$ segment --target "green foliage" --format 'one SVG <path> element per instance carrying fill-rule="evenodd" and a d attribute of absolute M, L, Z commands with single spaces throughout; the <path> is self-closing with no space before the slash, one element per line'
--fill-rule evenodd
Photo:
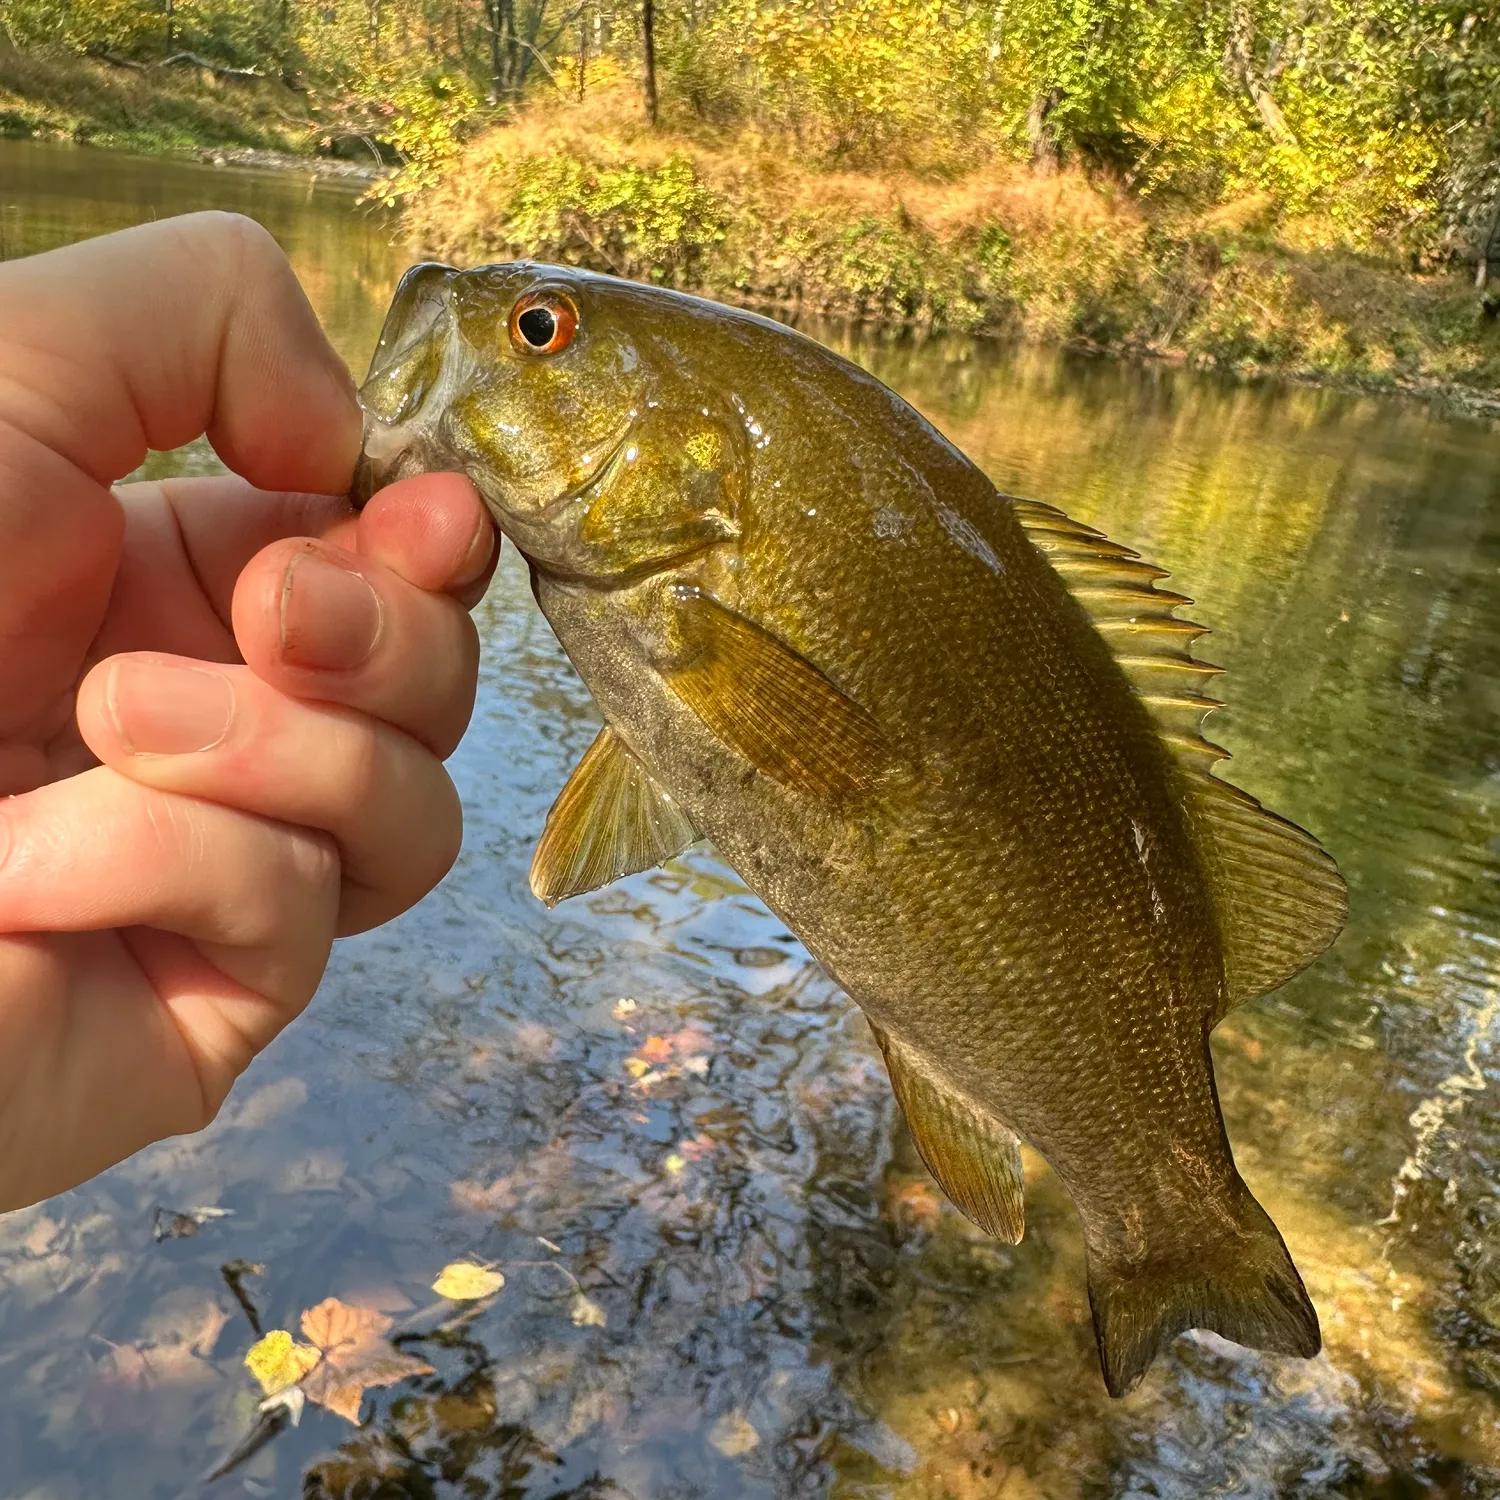
<path fill-rule="evenodd" d="M 698 285 L 705 252 L 725 239 L 727 210 L 721 196 L 701 181 L 688 157 L 673 154 L 654 167 L 628 161 L 600 164 L 562 150 L 537 155 L 493 159 L 488 168 L 496 214 L 485 235 L 485 252 L 565 260 L 626 276 L 681 285 Z"/>

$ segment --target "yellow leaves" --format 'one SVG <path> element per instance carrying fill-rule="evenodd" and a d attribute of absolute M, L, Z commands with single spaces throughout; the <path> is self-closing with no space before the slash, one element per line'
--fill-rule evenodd
<path fill-rule="evenodd" d="M 633 1078 L 640 1079 L 651 1071 L 651 1064 L 642 1058 L 638 1057 L 630 1057 L 625 1062 L 624 1066 Z"/>
<path fill-rule="evenodd" d="M 243 1362 L 269 1397 L 300 1381 L 323 1357 L 317 1347 L 296 1343 L 289 1331 L 277 1329 L 267 1334 L 255 1343 L 246 1354 Z"/>
<path fill-rule="evenodd" d="M 302 1395 L 358 1426 L 360 1406 L 366 1389 L 393 1384 L 410 1376 L 432 1373 L 432 1366 L 402 1352 L 384 1338 L 393 1321 L 379 1312 L 350 1306 L 332 1297 L 302 1313 L 300 1328 L 308 1343 L 297 1343 L 288 1330 L 272 1330 L 247 1351 L 244 1362 L 269 1397 L 281 1396 L 297 1386 Z"/>
<path fill-rule="evenodd" d="M 459 1261 L 448 1264 L 432 1284 L 432 1290 L 440 1296 L 455 1301 L 478 1300 L 492 1295 L 505 1285 L 505 1277 L 498 1271 L 470 1262 Z"/>
<path fill-rule="evenodd" d="M 742 1456 L 757 1447 L 761 1441 L 759 1433 L 742 1413 L 730 1412 L 723 1415 L 712 1424 L 707 1435 L 710 1445 L 726 1457 L 733 1458 Z"/>
<path fill-rule="evenodd" d="M 586 1296 L 581 1289 L 575 1292 L 570 1305 L 570 1316 L 573 1323 L 578 1326 L 605 1326 L 608 1319 L 603 1308 L 596 1302 Z"/>
<path fill-rule="evenodd" d="M 678 1175 L 684 1170 L 687 1164 L 686 1159 L 674 1151 L 666 1157 L 663 1164 L 668 1174 L 673 1175 Z"/>

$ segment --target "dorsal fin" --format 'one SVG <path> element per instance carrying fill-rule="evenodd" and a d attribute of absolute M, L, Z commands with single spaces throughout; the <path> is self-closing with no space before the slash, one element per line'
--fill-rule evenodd
<path fill-rule="evenodd" d="M 1018 1136 L 933 1076 L 916 1053 L 872 1023 L 871 1028 L 885 1058 L 894 1091 L 924 1162 L 951 1201 L 972 1221 L 993 1236 L 1008 1243 L 1019 1243 L 1024 1233 L 1024 1188 Z"/>
<path fill-rule="evenodd" d="M 1007 497 L 1022 528 L 1061 577 L 1113 651 L 1115 658 L 1153 719 L 1177 769 L 1182 806 L 1209 879 L 1223 944 L 1228 1009 L 1272 990 L 1306 967 L 1338 936 L 1347 914 L 1347 890 L 1332 859 L 1312 835 L 1261 807 L 1254 797 L 1212 775 L 1213 766 L 1228 754 L 1202 734 L 1203 719 L 1221 703 L 1203 690 L 1222 669 L 1196 659 L 1191 647 L 1206 628 L 1175 617 L 1176 609 L 1192 600 L 1154 586 L 1166 573 L 1097 531 L 1040 502 Z"/>

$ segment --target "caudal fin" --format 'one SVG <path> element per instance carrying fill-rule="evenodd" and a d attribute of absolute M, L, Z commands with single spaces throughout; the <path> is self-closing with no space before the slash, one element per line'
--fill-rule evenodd
<path fill-rule="evenodd" d="M 1111 1269 L 1111 1259 L 1089 1249 L 1089 1294 L 1103 1373 L 1110 1396 L 1121 1397 L 1138 1383 L 1158 1352 L 1178 1334 L 1190 1328 L 1210 1329 L 1240 1344 L 1272 1352 L 1311 1357 L 1321 1349 L 1318 1319 L 1301 1279 L 1272 1220 L 1245 1189 L 1239 1208 L 1237 1226 L 1189 1253 L 1148 1260 L 1122 1273 Z"/>

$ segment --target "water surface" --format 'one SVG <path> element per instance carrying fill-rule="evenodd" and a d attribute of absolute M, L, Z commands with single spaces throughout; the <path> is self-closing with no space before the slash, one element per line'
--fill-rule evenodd
<path fill-rule="evenodd" d="M 92 1183 L 0 1224 L 0 1495 L 39 1500 L 182 1496 L 254 1426 L 258 1391 L 240 1362 L 259 1328 L 288 1328 L 325 1296 L 384 1311 L 434 1374 L 370 1393 L 358 1428 L 315 1408 L 206 1492 L 260 1496 L 888 1500 L 1500 1496 L 1500 889 L 1500 433 L 1414 405 L 950 341 L 861 338 L 823 331 L 923 409 L 1006 489 L 1050 500 L 1166 567 L 1214 633 L 1204 653 L 1230 670 L 1214 735 L 1234 752 L 1231 777 L 1323 838 L 1350 879 L 1353 917 L 1337 948 L 1285 990 L 1232 1016 L 1214 1038 L 1225 1113 L 1243 1174 L 1281 1226 L 1320 1311 L 1327 1351 L 1310 1363 L 1262 1356 L 1207 1335 L 1186 1335 L 1127 1400 L 1108 1402 L 1096 1371 L 1076 1216 L 1042 1164 L 1029 1160 L 1028 1238 L 1015 1248 L 992 1244 L 938 1199 L 903 1133 L 864 1022 L 779 923 L 706 851 L 547 914 L 527 893 L 525 871 L 547 807 L 598 724 L 510 552 L 478 614 L 485 645 L 479 709 L 452 766 L 468 811 L 464 854 L 445 886 L 397 924 L 341 945 L 313 1007 L 249 1072 L 209 1131 L 150 1149 Z M 213 205 L 252 213 L 279 236 L 345 357 L 362 370 L 406 254 L 341 185 L 0 141 L 0 250 L 13 256 L 164 214 Z M 508 1285 L 460 1318 L 429 1289 L 442 1264 L 459 1256 L 498 1265 Z M 188 1239 L 153 1240 L 156 1206 L 232 1208 Z M 211 462 L 202 450 L 152 461 L 153 473 Z"/>

